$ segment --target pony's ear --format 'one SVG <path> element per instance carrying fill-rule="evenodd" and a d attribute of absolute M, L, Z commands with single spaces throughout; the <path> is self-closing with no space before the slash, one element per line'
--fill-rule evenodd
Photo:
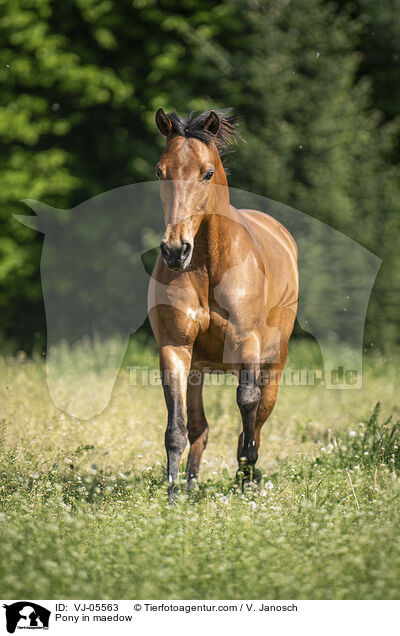
<path fill-rule="evenodd" d="M 31 199 L 21 199 L 20 201 L 30 207 L 36 214 L 36 216 L 29 216 L 13 214 L 12 216 L 18 221 L 24 225 L 41 233 L 46 233 L 46 227 L 53 218 L 57 218 L 57 214 L 59 215 L 64 211 L 51 207 L 39 201 Z"/>
<path fill-rule="evenodd" d="M 216 112 L 212 110 L 211 110 L 204 125 L 204 130 L 206 130 L 215 135 L 217 134 L 220 126 L 220 120 Z"/>
<path fill-rule="evenodd" d="M 157 111 L 155 119 L 156 121 L 157 126 L 159 130 L 164 136 L 168 136 L 170 133 L 172 129 L 172 124 L 170 120 L 165 113 L 161 107 Z"/>

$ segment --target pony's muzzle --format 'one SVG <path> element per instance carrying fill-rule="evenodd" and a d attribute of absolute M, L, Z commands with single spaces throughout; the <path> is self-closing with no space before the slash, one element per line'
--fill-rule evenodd
<path fill-rule="evenodd" d="M 161 255 L 167 267 L 173 270 L 184 270 L 190 263 L 193 247 L 188 241 L 181 241 L 180 245 L 168 246 L 166 241 L 162 241 L 160 244 Z"/>

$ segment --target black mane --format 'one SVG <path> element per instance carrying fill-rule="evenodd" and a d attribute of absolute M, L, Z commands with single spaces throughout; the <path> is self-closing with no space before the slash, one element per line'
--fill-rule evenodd
<path fill-rule="evenodd" d="M 208 110 L 200 114 L 196 115 L 194 111 L 191 112 L 188 118 L 184 118 L 173 111 L 166 115 L 172 123 L 173 131 L 177 134 L 187 138 L 192 137 L 198 139 L 207 144 L 214 142 L 218 149 L 220 155 L 228 152 L 236 142 L 242 139 L 238 130 L 238 126 L 240 118 L 236 115 L 232 114 L 230 108 L 218 111 L 214 110 L 220 121 L 220 125 L 216 135 L 203 127 L 210 114 L 211 110 Z"/>

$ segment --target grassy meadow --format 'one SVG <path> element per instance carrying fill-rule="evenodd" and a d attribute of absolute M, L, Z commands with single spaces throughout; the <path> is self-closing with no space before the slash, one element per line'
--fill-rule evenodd
<path fill-rule="evenodd" d="M 44 359 L 0 358 L 0 594 L 1 598 L 174 599 L 400 599 L 400 432 L 396 421 L 400 418 L 398 395 L 400 358 L 369 354 L 364 359 L 363 388 L 356 390 L 326 390 L 320 386 L 282 386 L 277 405 L 263 432 L 259 464 L 264 474 L 261 486 L 250 485 L 242 492 L 235 483 L 237 438 L 240 430 L 240 415 L 235 403 L 235 386 L 205 386 L 206 411 L 210 426 L 209 444 L 204 454 L 199 491 L 188 497 L 183 490 L 175 506 L 168 505 L 163 477 L 165 468 L 164 435 L 166 412 L 161 387 L 133 385 L 126 365 L 158 366 L 153 349 L 131 344 L 108 407 L 98 417 L 81 422 L 55 408 L 47 390 Z M 318 361 L 318 351 L 312 344 L 293 342 L 288 365 L 314 368 Z"/>

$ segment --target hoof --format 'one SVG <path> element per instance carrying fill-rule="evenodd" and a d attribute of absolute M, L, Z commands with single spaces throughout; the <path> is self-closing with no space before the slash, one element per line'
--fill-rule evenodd
<path fill-rule="evenodd" d="M 257 468 L 253 467 L 253 478 L 252 480 L 256 482 L 258 484 L 261 482 L 262 478 L 262 472 Z"/>
<path fill-rule="evenodd" d="M 168 487 L 168 501 L 169 505 L 176 505 L 177 501 L 178 501 L 179 493 L 178 487 L 174 484 Z"/>
<path fill-rule="evenodd" d="M 239 484 L 243 484 L 249 482 L 255 482 L 258 484 L 260 483 L 262 478 L 262 474 L 260 470 L 253 466 L 249 465 L 245 465 L 238 469 L 236 473 L 236 480 Z"/>
<path fill-rule="evenodd" d="M 190 493 L 198 492 L 199 490 L 199 484 L 197 479 L 195 478 L 191 478 L 187 483 L 187 492 Z"/>

